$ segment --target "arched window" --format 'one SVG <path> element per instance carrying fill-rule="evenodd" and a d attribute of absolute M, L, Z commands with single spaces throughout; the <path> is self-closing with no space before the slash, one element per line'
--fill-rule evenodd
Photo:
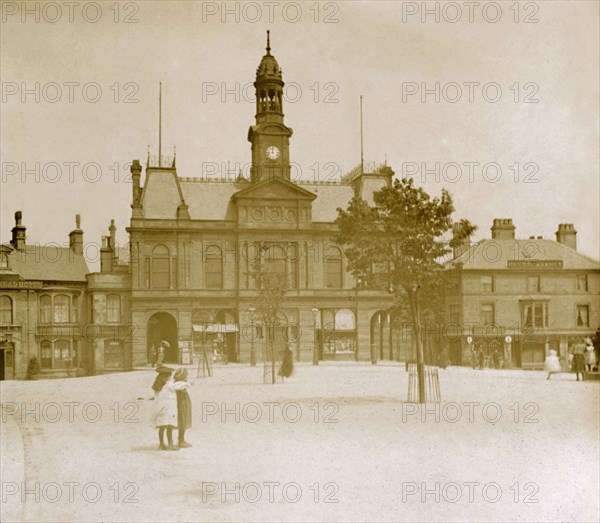
<path fill-rule="evenodd" d="M 168 248 L 163 245 L 158 245 L 153 249 L 152 256 L 152 287 L 159 289 L 168 289 L 170 286 L 170 259 L 169 257 L 170 253 Z"/>
<path fill-rule="evenodd" d="M 13 311 L 12 307 L 13 303 L 10 297 L 5 295 L 0 297 L 0 324 L 13 324 Z"/>
<path fill-rule="evenodd" d="M 69 296 L 65 295 L 58 295 L 54 297 L 54 305 L 53 309 L 54 313 L 53 315 L 54 323 L 68 323 L 70 316 L 70 301 Z"/>
<path fill-rule="evenodd" d="M 223 289 L 223 268 L 222 249 L 216 245 L 209 245 L 206 250 L 205 263 L 205 287 L 211 289 Z"/>
<path fill-rule="evenodd" d="M 8 267 L 8 257 L 6 254 L 2 253 L 0 253 L 0 269 L 7 269 Z"/>
<path fill-rule="evenodd" d="M 48 324 L 52 322 L 52 303 L 50 295 L 43 295 L 40 299 L 40 323 Z"/>
<path fill-rule="evenodd" d="M 78 322 L 79 314 L 79 303 L 78 296 L 74 295 L 72 298 L 71 320 L 71 322 Z"/>
<path fill-rule="evenodd" d="M 118 295 L 108 295 L 107 300 L 107 323 L 119 323 L 121 318 L 121 297 Z"/>
<path fill-rule="evenodd" d="M 340 249 L 336 247 L 329 247 L 325 253 L 325 261 L 325 288 L 332 289 L 338 289 L 342 288 L 342 254 Z"/>
<path fill-rule="evenodd" d="M 12 299 L 8 296 L 0 296 L 0 323 L 12 323 Z"/>
<path fill-rule="evenodd" d="M 40 358 L 40 364 L 42 368 L 48 368 L 48 369 L 52 368 L 52 347 L 51 342 L 47 340 L 43 340 L 41 343 Z"/>
<path fill-rule="evenodd" d="M 281 286 L 287 289 L 287 258 L 284 249 L 278 245 L 271 245 L 265 252 L 263 260 L 262 272 L 263 274 L 263 282 L 267 285 L 272 287 Z"/>

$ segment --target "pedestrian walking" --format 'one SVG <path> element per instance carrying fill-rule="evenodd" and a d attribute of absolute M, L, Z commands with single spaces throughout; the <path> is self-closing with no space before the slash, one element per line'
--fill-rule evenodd
<path fill-rule="evenodd" d="M 177 425 L 177 399 L 173 376 L 170 375 L 157 397 L 156 405 L 153 417 L 155 427 L 158 428 L 159 444 L 159 450 L 179 450 L 179 447 L 173 444 L 173 430 Z M 166 431 L 168 447 L 163 440 Z"/>
<path fill-rule="evenodd" d="M 500 367 L 500 353 L 497 347 L 495 347 L 493 353 L 493 359 L 494 367 L 497 369 L 501 368 Z"/>
<path fill-rule="evenodd" d="M 561 365 L 559 359 L 555 350 L 550 350 L 549 354 L 546 358 L 544 365 L 544 370 L 548 373 L 547 380 L 549 380 L 551 375 L 556 373 L 560 373 L 562 369 L 561 370 Z"/>
<path fill-rule="evenodd" d="M 191 444 L 185 441 L 185 434 L 186 430 L 190 429 L 192 425 L 192 406 L 191 399 L 187 390 L 191 385 L 188 379 L 188 372 L 186 368 L 181 368 L 174 372 L 174 387 L 176 392 L 177 404 L 177 416 L 178 438 L 178 444 L 179 448 L 186 448 L 191 447 Z"/>
<path fill-rule="evenodd" d="M 579 381 L 579 373 L 584 381 L 585 363 L 585 357 L 586 347 L 581 338 L 579 338 L 573 345 L 571 349 L 573 356 L 572 370 L 576 373 L 577 381 Z"/>
<path fill-rule="evenodd" d="M 483 348 L 480 348 L 478 353 L 479 369 L 482 370 L 483 370 L 484 362 L 484 353 Z"/>
<path fill-rule="evenodd" d="M 160 367 L 163 365 L 164 359 L 164 351 L 170 348 L 170 344 L 166 341 L 161 341 L 158 350 L 157 358 L 156 363 L 156 367 Z"/>
<path fill-rule="evenodd" d="M 594 347 L 590 344 L 589 343 L 586 347 L 585 358 L 585 365 L 588 372 L 592 372 L 594 367 L 596 364 L 596 354 L 594 350 Z"/>
<path fill-rule="evenodd" d="M 282 377 L 282 382 L 286 378 L 290 377 L 293 371 L 293 353 L 289 346 L 286 346 L 283 357 L 281 366 L 277 374 Z"/>

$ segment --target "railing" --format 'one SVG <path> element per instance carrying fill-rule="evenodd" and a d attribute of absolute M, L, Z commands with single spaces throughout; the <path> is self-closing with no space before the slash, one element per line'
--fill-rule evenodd
<path fill-rule="evenodd" d="M 425 394 L 425 401 L 422 403 L 439 403 L 441 400 L 441 396 L 439 382 L 438 368 L 431 366 L 424 366 Z M 408 403 L 419 403 L 419 392 L 417 366 L 416 364 L 409 364 Z"/>
<path fill-rule="evenodd" d="M 341 182 L 345 183 L 349 183 L 358 176 L 365 173 L 370 174 L 381 174 L 384 170 L 389 168 L 386 163 L 376 162 L 367 162 L 358 165 L 351 170 L 346 174 L 341 177 Z"/>
<path fill-rule="evenodd" d="M 174 168 L 175 160 L 175 156 L 165 155 L 157 155 L 149 155 L 147 161 L 148 167 L 170 168 Z"/>

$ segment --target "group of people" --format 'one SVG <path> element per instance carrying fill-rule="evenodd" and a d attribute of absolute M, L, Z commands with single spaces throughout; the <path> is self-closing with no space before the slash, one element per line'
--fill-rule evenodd
<path fill-rule="evenodd" d="M 597 367 L 597 356 L 593 344 L 589 338 L 578 338 L 569 350 L 570 370 L 576 374 L 576 380 L 579 381 L 581 376 L 581 380 L 584 381 L 584 373 L 594 371 Z M 547 379 L 553 374 L 564 372 L 557 354 L 556 350 L 550 350 L 545 362 L 545 370 L 548 374 Z"/>
<path fill-rule="evenodd" d="M 474 370 L 477 368 L 481 370 L 484 368 L 485 357 L 486 355 L 482 346 L 477 351 L 474 346 L 471 351 L 471 355 L 472 365 Z M 491 352 L 490 357 L 493 367 L 497 369 L 501 368 L 501 354 L 500 350 L 496 346 Z"/>
<path fill-rule="evenodd" d="M 188 379 L 188 371 L 184 368 L 174 369 L 164 366 L 163 362 L 164 354 L 164 349 L 169 347 L 168 342 L 161 342 L 156 361 L 156 369 L 157 375 L 152 386 L 154 393 L 152 400 L 156 401 L 155 407 L 152 417 L 152 421 L 158 430 L 159 444 L 159 450 L 177 450 L 192 446 L 185 439 L 185 432 L 192 426 L 192 405 L 188 390 L 192 384 Z M 286 347 L 278 374 L 283 379 L 290 376 L 293 370 L 293 353 L 290 348 Z M 178 429 L 178 445 L 173 444 L 173 429 Z M 165 433 L 167 440 L 165 444 Z"/>
<path fill-rule="evenodd" d="M 154 425 L 158 429 L 159 445 L 159 450 L 177 450 L 191 446 L 185 439 L 185 433 L 192 425 L 192 403 L 187 389 L 192 385 L 188 380 L 188 372 L 184 367 L 176 370 L 161 365 L 155 369 L 158 374 L 152 386 L 156 403 L 153 418 Z M 173 431 L 176 427 L 178 431 L 178 445 L 173 444 Z M 167 440 L 166 445 L 164 438 L 166 433 Z"/>

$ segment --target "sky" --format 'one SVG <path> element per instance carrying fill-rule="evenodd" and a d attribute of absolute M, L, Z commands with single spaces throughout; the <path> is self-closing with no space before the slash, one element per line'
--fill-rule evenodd
<path fill-rule="evenodd" d="M 265 32 L 270 29 L 272 53 L 283 69 L 285 122 L 294 130 L 290 147 L 294 178 L 326 181 L 338 178 L 360 162 L 360 95 L 363 99 L 364 158 L 368 162 L 387 162 L 398 176 L 411 176 L 434 196 L 446 187 L 454 198 L 457 219 L 466 217 L 479 227 L 472 240 L 489 238 L 493 218 L 513 218 L 518 239 L 539 236 L 552 239 L 559 223 L 575 223 L 579 251 L 600 259 L 599 170 L 599 3 L 578 0 L 529 2 L 394 2 L 390 1 L 294 2 L 199 2 L 195 1 L 81 2 L 2 2 L 0 27 L 2 94 L 0 127 L 1 195 L 1 240 L 10 241 L 15 211 L 22 210 L 29 243 L 68 243 L 68 234 L 75 226 L 75 214 L 80 214 L 90 267 L 96 265 L 100 240 L 115 219 L 118 243 L 126 245 L 132 186 L 127 176 L 129 162 L 158 152 L 158 90 L 162 81 L 162 153 L 171 155 L 176 146 L 178 176 L 233 177 L 251 161 L 247 129 L 254 123 L 253 80 L 265 48 Z"/>

